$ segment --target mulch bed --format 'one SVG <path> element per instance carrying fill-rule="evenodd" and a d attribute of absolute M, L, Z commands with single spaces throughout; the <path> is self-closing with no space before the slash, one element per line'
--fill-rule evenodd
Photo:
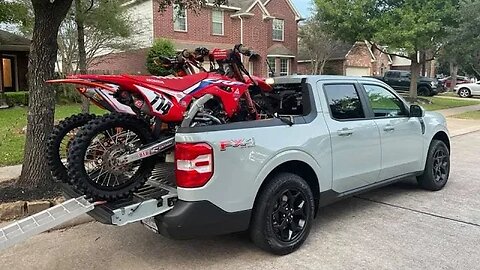
<path fill-rule="evenodd" d="M 0 203 L 12 202 L 17 201 L 23 201 L 46 200 L 50 200 L 58 197 L 62 195 L 61 189 L 59 185 L 53 185 L 48 187 L 40 188 L 32 188 L 32 189 L 21 187 L 15 185 L 16 178 L 5 182 L 0 182 Z"/>

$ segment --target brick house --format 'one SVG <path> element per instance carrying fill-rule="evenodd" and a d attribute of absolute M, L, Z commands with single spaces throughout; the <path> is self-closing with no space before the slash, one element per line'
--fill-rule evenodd
<path fill-rule="evenodd" d="M 30 48 L 30 40 L 6 31 L 0 30 L 0 92 L 10 92 L 22 90 L 27 90 L 28 56 Z"/>
<path fill-rule="evenodd" d="M 121 52 L 97 57 L 89 69 L 94 70 L 102 70 L 108 72 L 147 73 L 145 65 L 147 51 L 154 39 L 161 37 L 171 39 L 177 50 L 192 49 L 202 46 L 209 48 L 232 48 L 236 44 L 241 43 L 255 50 L 261 56 L 253 61 L 244 63 L 251 73 L 261 76 L 268 76 L 268 70 L 267 59 L 277 75 L 285 75 L 297 73 L 297 38 L 298 22 L 302 19 L 299 13 L 290 0 L 228 0 L 228 6 L 217 7 L 209 3 L 199 11 L 187 10 L 179 10 L 177 6 L 170 7 L 159 13 L 157 1 L 147 0 L 133 0 L 128 3 L 131 17 L 143 18 L 142 22 L 138 24 L 138 33 L 135 37 L 138 49 L 126 52 Z"/>
<path fill-rule="evenodd" d="M 328 60 L 324 69 L 324 74 L 354 76 L 382 76 L 386 70 L 390 70 L 392 64 L 392 60 L 390 56 L 377 49 L 368 42 L 364 41 L 359 41 L 352 45 L 350 44 L 343 44 L 338 47 Z M 303 74 L 311 74 L 311 61 L 301 52 L 298 62 L 298 73 Z"/>

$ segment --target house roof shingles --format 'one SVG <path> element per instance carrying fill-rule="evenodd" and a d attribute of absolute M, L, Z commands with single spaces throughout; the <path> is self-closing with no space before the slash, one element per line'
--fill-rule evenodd
<path fill-rule="evenodd" d="M 337 49 L 331 55 L 328 60 L 344 60 L 349 51 L 352 49 L 353 45 L 348 43 L 344 43 L 340 45 L 339 45 Z M 299 54 L 298 59 L 299 61 L 306 60 L 310 60 L 309 56 L 308 55 L 304 49 L 299 48 Z"/>
<path fill-rule="evenodd" d="M 0 30 L 0 50 L 11 51 L 29 51 L 30 47 L 30 40 L 26 38 L 20 36 L 6 31 Z"/>

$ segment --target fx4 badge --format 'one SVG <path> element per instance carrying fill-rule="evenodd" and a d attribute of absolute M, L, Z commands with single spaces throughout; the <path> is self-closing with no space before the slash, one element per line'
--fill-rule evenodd
<path fill-rule="evenodd" d="M 247 148 L 254 147 L 255 145 L 255 143 L 254 138 L 247 138 L 249 139 L 244 138 L 243 139 L 223 140 L 219 142 L 220 147 L 220 151 L 225 151 L 229 148 Z"/>

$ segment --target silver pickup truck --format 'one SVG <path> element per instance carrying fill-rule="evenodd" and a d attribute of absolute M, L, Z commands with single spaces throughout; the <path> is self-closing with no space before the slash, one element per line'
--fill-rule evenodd
<path fill-rule="evenodd" d="M 450 167 L 450 142 L 445 118 L 438 113 L 426 112 L 419 106 L 406 103 L 392 88 L 376 79 L 332 76 L 293 76 L 269 79 L 275 90 L 266 97 L 279 114 L 267 119 L 218 125 L 179 128 L 175 138 L 174 158 L 166 158 L 170 162 L 159 164 L 145 187 L 136 192 L 132 200 L 97 205 L 89 214 L 106 223 L 120 225 L 142 220 L 145 225 L 166 236 L 179 239 L 249 230 L 253 242 L 263 249 L 276 254 L 287 254 L 299 248 L 306 239 L 319 207 L 343 198 L 413 176 L 418 178 L 419 187 L 434 191 L 442 189 L 448 180 Z"/>

